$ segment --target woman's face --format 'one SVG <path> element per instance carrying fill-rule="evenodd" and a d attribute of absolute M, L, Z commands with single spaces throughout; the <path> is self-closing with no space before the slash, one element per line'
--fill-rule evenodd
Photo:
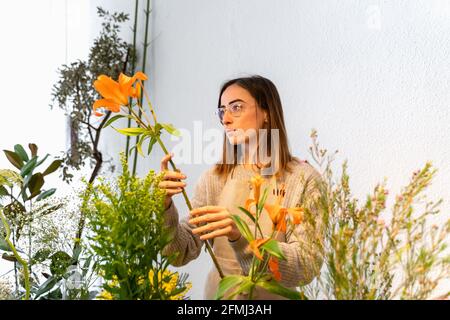
<path fill-rule="evenodd" d="M 263 128 L 264 122 L 267 116 L 267 112 L 263 110 L 257 105 L 255 100 L 247 90 L 235 84 L 233 84 L 224 91 L 221 97 L 221 107 L 226 107 L 222 122 L 228 139 L 230 143 L 235 145 L 248 142 L 251 136 L 253 136 L 257 133 L 259 129 Z M 230 110 L 238 111 L 233 115 Z"/>

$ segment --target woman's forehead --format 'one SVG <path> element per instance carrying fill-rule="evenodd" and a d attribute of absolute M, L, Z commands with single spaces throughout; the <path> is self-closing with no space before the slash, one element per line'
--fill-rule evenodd
<path fill-rule="evenodd" d="M 250 93 L 245 89 L 235 84 L 229 86 L 223 93 L 221 97 L 221 105 L 227 105 L 234 102 L 234 101 L 238 100 L 242 102 L 249 103 L 253 101 L 254 100 Z"/>

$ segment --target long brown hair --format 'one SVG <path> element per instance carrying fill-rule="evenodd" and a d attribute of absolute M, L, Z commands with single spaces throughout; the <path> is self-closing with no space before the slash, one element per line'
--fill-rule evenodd
<path fill-rule="evenodd" d="M 276 151 L 278 157 L 276 175 L 278 177 L 285 171 L 291 172 L 290 161 L 297 161 L 291 154 L 289 150 L 288 140 L 285 125 L 281 100 L 277 89 L 273 82 L 268 79 L 258 75 L 249 77 L 245 77 L 233 79 L 226 82 L 222 85 L 219 96 L 218 107 L 221 107 L 221 97 L 225 90 L 232 85 L 237 85 L 248 91 L 255 100 L 258 107 L 267 112 L 267 122 L 265 128 L 268 132 L 266 136 L 269 156 L 272 156 L 271 143 L 271 129 L 278 129 L 279 135 L 279 144 Z M 231 145 L 224 133 L 223 151 L 221 163 L 216 164 L 215 171 L 220 177 L 225 178 L 237 166 L 238 152 L 238 145 Z M 230 151 L 234 161 L 230 164 L 227 160 L 230 156 Z"/>

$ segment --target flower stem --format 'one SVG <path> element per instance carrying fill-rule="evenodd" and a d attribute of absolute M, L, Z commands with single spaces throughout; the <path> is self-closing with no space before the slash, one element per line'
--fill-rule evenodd
<path fill-rule="evenodd" d="M 146 65 L 147 53 L 147 49 L 149 45 L 148 42 L 149 27 L 150 15 L 151 10 L 150 9 L 151 5 L 150 0 L 147 0 L 146 8 L 145 13 L 146 17 L 145 24 L 144 47 L 143 53 L 142 72 L 145 73 Z M 137 160 L 137 156 L 138 154 L 137 147 L 134 154 L 132 174 L 134 175 L 136 174 Z M 140 109 L 139 111 L 139 119 L 141 116 L 142 111 Z M 139 137 L 136 137 L 136 145 L 138 142 Z M 143 98 L 142 93 L 140 98 L 141 102 Z"/>
<path fill-rule="evenodd" d="M 24 300 L 29 300 L 30 296 L 30 284 L 29 275 L 28 264 L 18 253 L 15 246 L 13 244 L 10 240 L 11 231 L 5 216 L 4 217 L 3 210 L 0 209 L 0 217 L 2 221 L 4 228 L 6 232 L 6 236 L 4 238 L 8 245 L 11 249 L 12 250 L 15 257 L 20 264 L 22 264 L 24 276 L 25 288 L 26 291 Z"/>
<path fill-rule="evenodd" d="M 134 23 L 133 34 L 133 40 L 132 49 L 133 47 L 132 54 L 132 72 L 130 73 L 134 74 L 135 73 L 136 65 L 136 46 L 137 30 L 138 16 L 138 12 L 139 0 L 136 0 L 135 3 Z M 126 151 L 125 156 L 128 161 L 128 156 L 130 144 L 130 136 L 126 136 Z M 132 127 L 131 126 L 131 120 L 132 119 L 128 118 L 128 128 Z M 131 104 L 131 100 L 133 99 L 130 99 L 130 106 Z M 131 115 L 131 112 L 129 112 L 129 115 Z"/>
<path fill-rule="evenodd" d="M 222 270 L 219 264 L 211 246 L 208 241 L 204 241 L 207 250 L 212 259 L 215 266 L 222 280 L 223 277 L 224 279 L 224 275 Z M 182 193 L 189 210 L 191 211 L 193 208 L 184 188 L 182 188 Z M 157 141 L 160 146 L 165 154 L 168 155 L 169 153 L 167 149 L 162 141 L 159 136 L 156 136 Z M 176 166 L 172 160 L 170 158 L 169 162 L 174 171 L 178 171 L 177 167 Z"/>

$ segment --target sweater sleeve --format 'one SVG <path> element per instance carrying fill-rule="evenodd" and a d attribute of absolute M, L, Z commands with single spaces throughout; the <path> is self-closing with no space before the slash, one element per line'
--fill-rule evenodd
<path fill-rule="evenodd" d="M 308 284 L 319 274 L 323 261 L 323 227 L 322 218 L 320 212 L 316 206 L 317 202 L 316 200 L 320 194 L 317 183 L 321 180 L 319 173 L 310 167 L 313 170 L 308 170 L 308 175 L 305 179 L 297 176 L 295 180 L 302 179 L 304 183 L 299 184 L 298 181 L 293 182 L 299 187 L 292 186 L 293 196 L 295 200 L 295 204 L 302 206 L 305 210 L 305 217 L 301 224 L 297 225 L 292 232 L 287 235 L 279 234 L 277 238 L 279 245 L 287 260 L 279 260 L 279 270 L 281 274 L 281 284 L 287 287 L 295 287 Z M 247 240 L 242 236 L 239 240 L 230 243 L 240 264 L 244 274 L 248 274 L 252 260 L 252 253 L 249 248 Z"/>
<path fill-rule="evenodd" d="M 172 265 L 177 266 L 182 266 L 197 258 L 200 254 L 203 243 L 200 239 L 199 236 L 192 233 L 193 226 L 188 223 L 189 216 L 185 217 L 180 222 L 178 210 L 173 201 L 165 213 L 165 222 L 173 238 L 171 242 L 164 248 L 163 253 L 165 255 L 170 255 L 175 254 L 176 256 L 172 262 Z M 192 208 L 196 208 L 207 205 L 208 170 L 206 172 L 202 174 L 195 187 L 193 199 L 192 197 L 191 201 Z"/>

